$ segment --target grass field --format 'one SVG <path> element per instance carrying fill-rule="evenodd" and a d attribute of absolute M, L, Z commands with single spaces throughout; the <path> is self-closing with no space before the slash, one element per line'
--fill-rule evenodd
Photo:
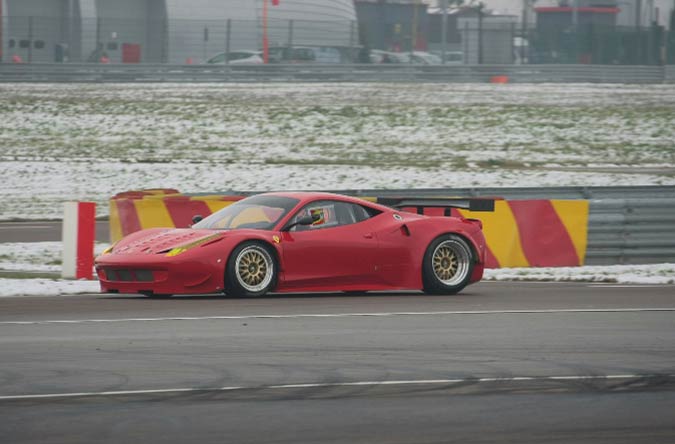
<path fill-rule="evenodd" d="M 213 192 L 235 190 L 587 185 L 675 184 L 675 86 L 587 85 L 381 84 L 259 84 L 255 85 L 117 84 L 0 84 L 0 169 L 6 179 L 0 183 L 0 218 L 59 218 L 63 200 L 91 200 L 100 203 L 99 214 L 107 213 L 106 199 L 119 191 L 170 186 L 186 192 Z"/>

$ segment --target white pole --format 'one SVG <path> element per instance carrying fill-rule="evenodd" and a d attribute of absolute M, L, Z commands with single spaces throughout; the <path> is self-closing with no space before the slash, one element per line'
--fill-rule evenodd
<path fill-rule="evenodd" d="M 76 274 L 77 246 L 77 231 L 78 225 L 77 221 L 78 209 L 78 202 L 66 202 L 64 205 L 64 213 L 62 229 L 62 240 L 63 244 L 62 259 L 62 277 L 68 279 L 74 279 Z"/>
<path fill-rule="evenodd" d="M 64 215 L 62 229 L 63 252 L 62 257 L 62 277 L 70 279 L 92 279 L 93 269 L 93 261 L 95 234 L 95 203 L 89 202 L 66 202 L 64 206 Z"/>

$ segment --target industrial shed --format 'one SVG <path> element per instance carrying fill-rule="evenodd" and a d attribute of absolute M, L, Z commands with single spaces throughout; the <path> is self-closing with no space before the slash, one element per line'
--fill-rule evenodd
<path fill-rule="evenodd" d="M 262 47 L 264 1 L 267 1 L 268 33 L 270 46 L 313 46 L 352 47 L 358 41 L 355 12 L 352 0 L 279 0 L 278 5 L 273 5 L 271 0 L 0 0 L 0 60 L 8 62 L 17 57 L 26 62 L 98 62 L 103 56 L 112 63 L 199 63 L 224 50 L 258 49 Z"/>

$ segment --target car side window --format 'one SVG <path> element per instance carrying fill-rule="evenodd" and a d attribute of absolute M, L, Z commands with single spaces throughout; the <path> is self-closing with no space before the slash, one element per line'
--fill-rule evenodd
<path fill-rule="evenodd" d="M 381 213 L 381 211 L 360 205 L 350 204 L 355 218 L 356 222 L 360 222 L 366 220 L 375 216 Z"/>
<path fill-rule="evenodd" d="M 356 204 L 338 201 L 325 200 L 310 203 L 301 209 L 291 221 L 293 223 L 303 216 L 309 215 L 315 217 L 315 222 L 311 225 L 305 226 L 297 225 L 289 231 L 310 231 L 352 224 L 364 221 L 375 215 L 370 213 L 366 208 Z"/>

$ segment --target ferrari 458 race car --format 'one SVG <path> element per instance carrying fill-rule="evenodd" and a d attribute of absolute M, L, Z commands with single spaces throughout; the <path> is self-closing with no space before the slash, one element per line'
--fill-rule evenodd
<path fill-rule="evenodd" d="M 158 228 L 142 230 L 128 235 L 96 258 L 95 265 L 103 293 L 136 293 L 154 297 L 182 294 L 203 294 L 223 292 L 236 296 L 259 296 L 271 292 L 368 291 L 376 290 L 413 289 L 438 294 L 453 294 L 482 278 L 485 258 L 485 242 L 480 221 L 450 215 L 450 207 L 466 208 L 476 211 L 492 211 L 494 200 L 389 199 L 388 206 L 337 194 L 311 192 L 262 193 L 239 201 L 201 220 L 197 215 L 191 228 Z M 446 216 L 428 216 L 400 210 L 414 208 L 421 214 L 426 207 L 444 207 Z"/>

